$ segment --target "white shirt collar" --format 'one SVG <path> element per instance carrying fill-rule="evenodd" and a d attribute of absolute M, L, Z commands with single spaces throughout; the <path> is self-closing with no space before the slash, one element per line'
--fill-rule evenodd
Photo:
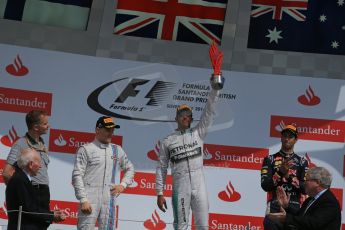
<path fill-rule="evenodd" d="M 25 171 L 27 170 L 23 170 L 23 171 L 26 175 L 31 183 L 32 179 L 29 173 L 27 172 Z"/>
<path fill-rule="evenodd" d="M 326 192 L 327 189 L 325 189 L 321 191 L 315 196 L 314 195 L 314 200 L 318 199 L 324 192 Z"/>

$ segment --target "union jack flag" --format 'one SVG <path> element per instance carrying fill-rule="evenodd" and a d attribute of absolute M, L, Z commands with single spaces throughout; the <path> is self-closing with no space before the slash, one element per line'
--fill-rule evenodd
<path fill-rule="evenodd" d="M 252 0 L 252 8 L 249 31 L 248 42 L 248 48 L 276 50 L 319 53 L 345 55 L 345 0 Z"/>
<path fill-rule="evenodd" d="M 214 39 L 220 45 L 227 3 L 228 0 L 118 0 L 114 30 L 114 34 L 152 38 L 158 39 L 180 41 L 211 44 Z"/>
<path fill-rule="evenodd" d="M 306 11 L 307 9 L 308 0 L 295 0 L 297 1 L 291 0 L 253 0 L 252 5 L 254 9 L 252 10 L 251 15 L 253 17 L 258 17 L 264 14 L 272 12 L 272 19 L 278 20 L 282 20 L 282 16 L 284 12 L 292 17 L 298 21 L 305 21 L 306 18 L 302 11 Z"/>

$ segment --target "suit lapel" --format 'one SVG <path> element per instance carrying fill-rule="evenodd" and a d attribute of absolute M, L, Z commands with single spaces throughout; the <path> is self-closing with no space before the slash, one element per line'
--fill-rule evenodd
<path fill-rule="evenodd" d="M 307 214 L 317 207 L 321 202 L 322 204 L 322 200 L 326 197 L 328 196 L 329 190 L 327 189 L 324 193 L 313 202 L 312 203 L 308 208 L 309 201 L 305 207 L 303 204 L 304 207 L 302 214 L 302 215 L 306 215 Z M 311 198 L 311 197 L 306 200 L 306 201 L 309 200 L 310 202 Z M 308 210 L 304 211 L 306 209 Z"/>

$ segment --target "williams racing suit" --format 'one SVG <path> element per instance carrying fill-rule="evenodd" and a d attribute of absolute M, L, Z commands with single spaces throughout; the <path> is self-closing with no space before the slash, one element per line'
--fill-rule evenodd
<path fill-rule="evenodd" d="M 263 161 L 263 165 L 261 171 L 261 186 L 264 191 L 268 192 L 268 200 L 270 203 L 270 212 L 279 212 L 280 210 L 277 200 L 276 190 L 278 186 L 282 186 L 282 187 L 287 194 L 290 194 L 290 200 L 288 208 L 292 211 L 294 210 L 297 211 L 300 207 L 300 202 L 301 194 L 304 193 L 304 188 L 305 174 L 308 169 L 308 161 L 303 157 L 301 157 L 294 153 L 289 157 L 281 149 L 280 151 L 272 155 L 267 156 Z M 280 171 L 280 168 L 284 161 L 289 161 L 292 160 L 293 164 L 289 167 L 288 172 L 284 177 Z M 295 187 L 291 182 L 297 178 L 299 182 L 299 187 Z"/>
<path fill-rule="evenodd" d="M 123 149 L 119 146 L 114 144 L 103 144 L 96 140 L 92 142 L 84 145 L 79 148 L 77 152 L 74 168 L 72 175 L 72 183 L 74 187 L 76 197 L 81 203 L 88 201 L 92 208 L 92 214 L 85 214 L 78 210 L 78 229 L 85 230 L 94 229 L 96 221 L 98 218 L 99 229 L 102 230 L 115 229 L 115 197 L 111 195 L 111 188 L 118 180 L 120 175 L 118 171 L 123 170 L 124 174 L 121 183 L 125 188 L 130 184 L 131 184 L 134 176 L 134 168 Z"/>
<path fill-rule="evenodd" d="M 161 143 L 159 154 L 159 159 L 156 170 L 156 187 L 157 195 L 163 195 L 163 189 L 166 181 L 167 169 L 170 160 L 171 169 L 173 180 L 173 189 L 172 202 L 174 217 L 174 228 L 181 230 L 187 229 L 189 221 L 189 213 L 191 207 L 193 212 L 196 228 L 199 230 L 204 230 L 208 229 L 208 200 L 207 193 L 203 171 L 203 141 L 207 133 L 207 128 L 211 125 L 215 110 L 215 103 L 218 98 L 218 91 L 212 90 L 205 107 L 200 120 L 197 125 L 193 128 L 188 129 L 183 132 L 176 131 L 165 138 Z"/>

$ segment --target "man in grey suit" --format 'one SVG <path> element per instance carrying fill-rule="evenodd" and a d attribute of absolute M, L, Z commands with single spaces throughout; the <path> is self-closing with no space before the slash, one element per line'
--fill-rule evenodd
<path fill-rule="evenodd" d="M 305 186 L 305 190 L 308 197 L 297 212 L 291 212 L 287 207 L 289 197 L 281 187 L 277 190 L 278 200 L 281 206 L 281 212 L 277 213 L 271 213 L 267 214 L 268 218 L 272 220 L 284 223 L 284 229 L 295 230 L 339 230 L 341 225 L 341 211 L 339 203 L 335 196 L 330 190 L 332 180 L 332 176 L 328 170 L 322 167 L 316 167 L 308 170 L 306 175 Z"/>

